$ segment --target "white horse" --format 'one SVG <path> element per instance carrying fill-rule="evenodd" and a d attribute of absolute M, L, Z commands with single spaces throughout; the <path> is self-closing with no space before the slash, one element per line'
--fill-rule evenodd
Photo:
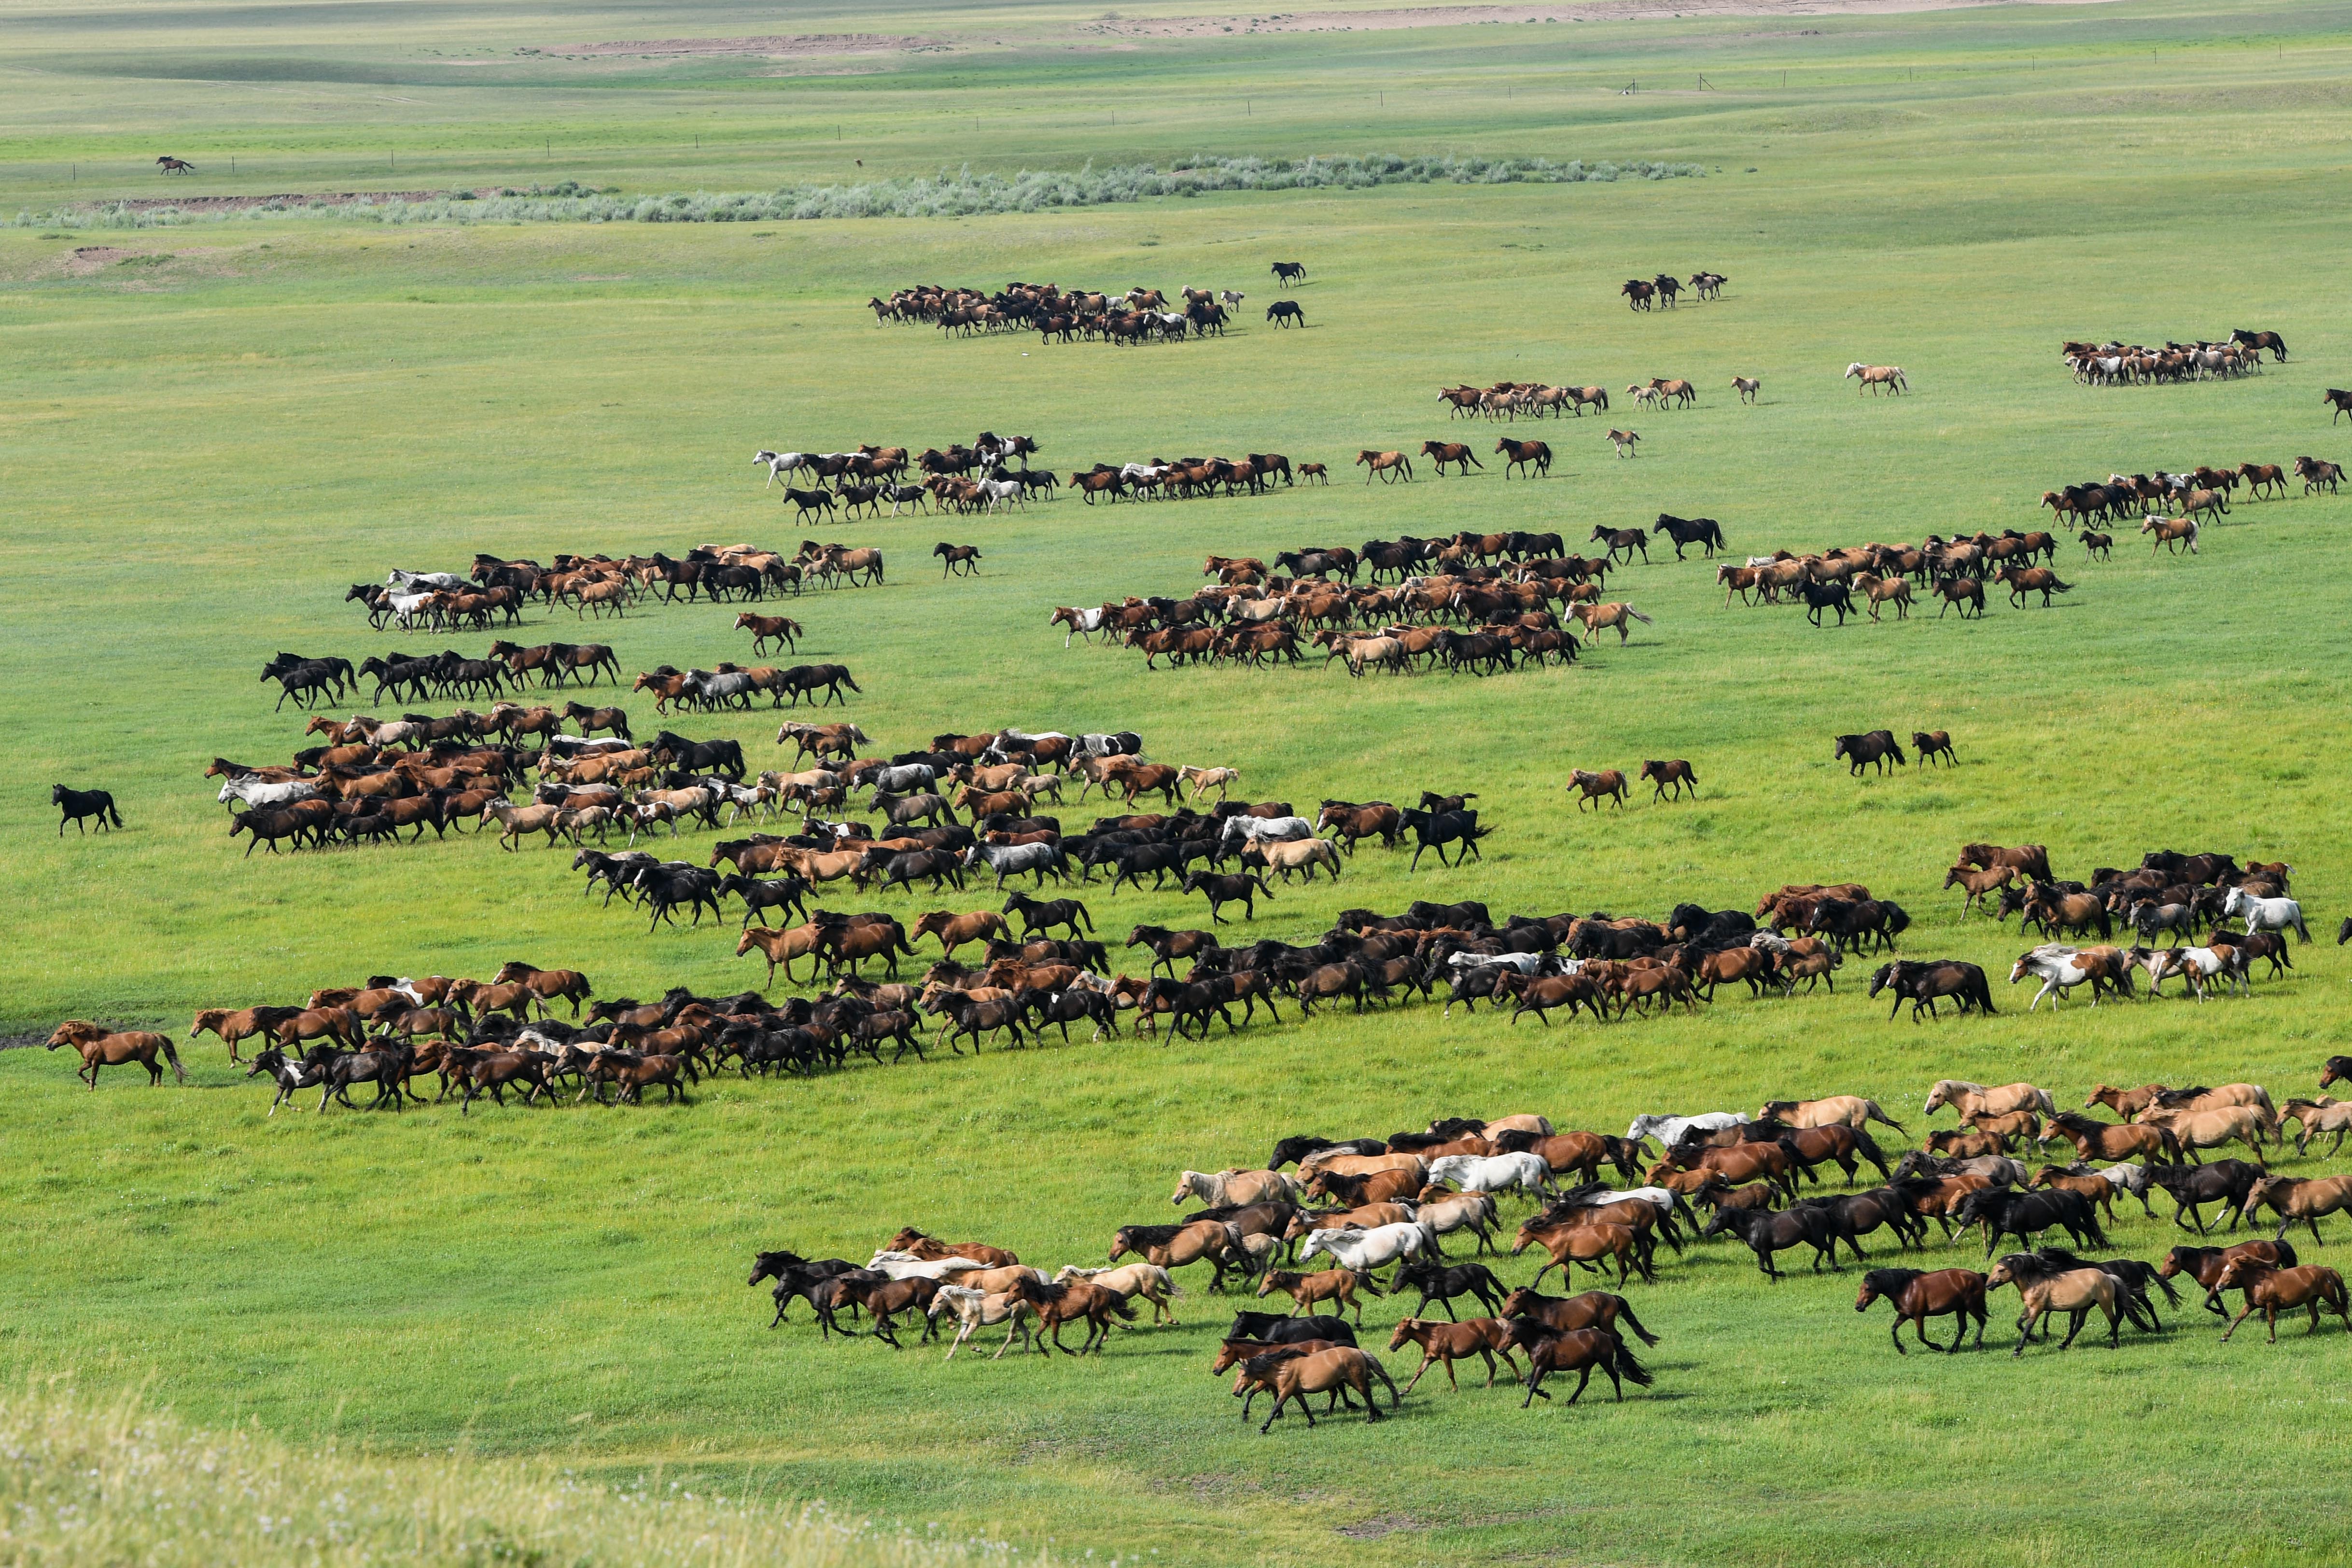
<path fill-rule="evenodd" d="M 319 784 L 313 780 L 268 781 L 248 776 L 228 779 L 222 786 L 217 797 L 219 803 L 228 806 L 232 801 L 241 802 L 249 806 L 275 806 L 313 798 L 319 794 Z"/>
<path fill-rule="evenodd" d="M 2224 898 L 2223 915 L 2242 917 L 2247 933 L 2294 930 L 2305 944 L 2311 940 L 2299 902 L 2292 898 L 2259 898 L 2247 894 L 2242 888 L 2231 888 Z"/>
<path fill-rule="evenodd" d="M 1227 842 L 1256 843 L 1262 840 L 1285 841 L 1303 839 L 1314 837 L 1314 827 L 1309 819 L 1296 816 L 1270 818 L 1260 818 L 1236 816 L 1226 819 L 1223 837 Z"/>
<path fill-rule="evenodd" d="M 811 460 L 810 455 L 799 452 L 778 452 L 763 449 L 755 454 L 754 464 L 766 467 L 769 471 L 769 479 L 763 485 L 763 489 L 791 472 L 809 467 Z"/>
<path fill-rule="evenodd" d="M 1035 1305 L 1024 1295 L 1004 1292 L 988 1294 L 968 1287 L 942 1285 L 927 1309 L 927 1316 L 935 1321 L 943 1311 L 953 1311 L 961 1326 L 944 1360 L 949 1362 L 977 1329 L 1009 1323 L 1004 1342 L 992 1360 L 1001 1359 L 1017 1334 L 1023 1340 L 1024 1351 L 1033 1349 L 1050 1355 L 1044 1343 L 1031 1330 L 1039 1318 Z"/>
<path fill-rule="evenodd" d="M 457 574 L 444 572 L 416 573 L 394 568 L 388 574 L 387 585 L 396 590 L 422 586 L 436 589 L 462 590 L 472 586 L 468 580 Z"/>
<path fill-rule="evenodd" d="M 894 1280 L 919 1278 L 945 1281 L 954 1276 L 988 1267 L 972 1259 L 958 1257 L 952 1257 L 933 1260 L 923 1260 L 909 1253 L 885 1249 L 877 1252 L 865 1268 L 882 1272 Z"/>
<path fill-rule="evenodd" d="M 2059 1000 L 2053 1003 L 2054 1011 L 2074 986 L 2094 980 L 2099 972 L 2083 967 L 2077 949 L 2055 944 L 2045 944 L 2019 956 L 2013 966 L 2010 981 L 2014 985 L 2031 974 L 2043 983 L 2029 1005 L 2030 1014 L 2042 998 L 2057 992 Z M 2091 1005 L 2096 1006 L 2096 990 L 2094 986 Z"/>
<path fill-rule="evenodd" d="M 1542 972 L 1550 961 L 1548 955 L 1538 953 L 1510 953 L 1492 954 L 1460 952 L 1448 957 L 1448 965 L 1456 969 L 1495 966 L 1509 968 L 1522 974 L 1535 974 Z M 1563 973 L 1575 973 L 1581 961 L 1567 960 Z"/>
<path fill-rule="evenodd" d="M 1644 1114 L 1633 1118 L 1625 1135 L 1625 1142 L 1637 1144 L 1646 1139 L 1656 1139 L 1664 1147 L 1672 1148 L 1692 1131 L 1711 1132 L 1740 1125 L 1743 1119 L 1738 1112 L 1723 1111 L 1685 1117 L 1682 1116 Z"/>
<path fill-rule="evenodd" d="M 383 602 L 404 630 L 412 627 L 417 616 L 430 608 L 438 590 L 427 589 L 423 591 L 386 593 Z"/>
<path fill-rule="evenodd" d="M 1008 479 L 1002 480 L 982 480 L 978 482 L 978 489 L 984 498 L 986 506 L 992 510 L 1007 503 L 1024 504 L 1025 488 L 1020 480 Z"/>
<path fill-rule="evenodd" d="M 1339 1266 L 1360 1272 L 1374 1269 L 1404 1257 L 1419 1254 L 1435 1255 L 1438 1251 L 1435 1233 L 1429 1225 L 1418 1221 L 1392 1223 L 1366 1229 L 1325 1229 L 1310 1232 L 1297 1254 L 1301 1264 L 1318 1251 L 1332 1258 Z"/>
<path fill-rule="evenodd" d="M 1549 1165 L 1541 1156 L 1528 1152 L 1487 1156 L 1450 1154 L 1431 1162 L 1427 1177 L 1430 1184 L 1451 1183 L 1465 1192 L 1493 1193 L 1517 1189 L 1539 1197 L 1549 1188 Z"/>

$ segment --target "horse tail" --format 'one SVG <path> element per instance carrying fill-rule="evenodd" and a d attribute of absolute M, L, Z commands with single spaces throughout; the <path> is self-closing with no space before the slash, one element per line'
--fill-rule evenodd
<path fill-rule="evenodd" d="M 1362 1352 L 1364 1364 L 1370 1373 L 1377 1376 L 1391 1394 L 1392 1409 L 1401 1408 L 1401 1396 L 1391 1376 L 1377 1358 L 1368 1352 Z M 1367 1388 L 1367 1400 L 1371 1397 Z"/>
<path fill-rule="evenodd" d="M 1652 1386 L 1654 1377 L 1637 1362 L 1630 1347 L 1620 1339 L 1613 1355 L 1614 1367 L 1619 1375 L 1641 1387 Z"/>
<path fill-rule="evenodd" d="M 1857 1151 L 1884 1171 L 1885 1167 L 1885 1156 L 1881 1149 L 1864 1129 L 1857 1128 L 1853 1130 Z"/>
<path fill-rule="evenodd" d="M 184 1083 L 187 1081 L 187 1075 L 178 1058 L 175 1047 L 167 1038 L 162 1046 L 162 1052 L 171 1065 L 179 1082 Z"/>
<path fill-rule="evenodd" d="M 2298 1267 L 2297 1256 L 2292 1244 L 2282 1239 L 2274 1244 L 2277 1249 L 2282 1268 Z"/>
<path fill-rule="evenodd" d="M 1355 1286 L 1367 1290 L 1376 1298 L 1385 1294 L 1378 1285 L 1371 1272 L 1361 1269 L 1350 1270 Z"/>
<path fill-rule="evenodd" d="M 1887 1115 L 1875 1100 L 1866 1100 L 1864 1108 L 1864 1121 L 1874 1121 L 1895 1128 L 1897 1132 L 1907 1134 L 1902 1125 Z"/>
<path fill-rule="evenodd" d="M 1646 1345 L 1654 1345 L 1662 1342 L 1659 1337 L 1648 1331 L 1637 1318 L 1630 1300 L 1620 1298 L 1618 1318 Z"/>
<path fill-rule="evenodd" d="M 1138 1314 L 1126 1298 L 1122 1297 L 1113 1300 L 1108 1310 L 1123 1321 L 1133 1321 Z"/>
<path fill-rule="evenodd" d="M 2185 1158 L 2180 1143 L 2176 1134 L 2168 1127 L 2158 1127 L 2158 1131 L 2161 1142 L 2161 1146 L 2168 1157 L 2168 1163 L 2179 1163 Z"/>
<path fill-rule="evenodd" d="M 110 794 L 105 799 L 105 814 L 113 827 L 120 828 L 123 826 L 123 821 Z"/>
<path fill-rule="evenodd" d="M 1627 604 L 1624 607 L 1625 614 L 1629 616 L 1644 624 L 1654 624 L 1652 618 L 1633 608 L 1631 605 Z"/>

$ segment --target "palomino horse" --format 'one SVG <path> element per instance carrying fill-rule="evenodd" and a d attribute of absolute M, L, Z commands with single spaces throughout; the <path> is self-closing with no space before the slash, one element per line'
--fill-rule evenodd
<path fill-rule="evenodd" d="M 60 1023 L 46 1045 L 51 1051 L 67 1045 L 76 1048 L 83 1063 L 77 1074 L 94 1092 L 99 1071 L 104 1066 L 137 1062 L 150 1072 L 152 1088 L 161 1082 L 163 1072 L 156 1058 L 160 1056 L 167 1061 L 182 1084 L 188 1079 L 173 1043 L 167 1036 L 149 1031 L 110 1032 L 88 1020 L 69 1019 Z"/>
<path fill-rule="evenodd" d="M 1859 378 L 1858 396 L 1865 387 L 1875 393 L 1882 388 L 1899 395 L 1908 390 L 1904 370 L 1897 366 L 1871 366 L 1856 362 L 1849 364 L 1842 379 Z"/>
<path fill-rule="evenodd" d="M 2017 1110 L 2035 1110 L 2047 1117 L 2054 1117 L 2057 1110 L 2047 1092 L 2029 1083 L 2020 1082 L 1995 1088 L 1966 1080 L 1945 1079 L 1935 1082 L 1922 1111 L 1929 1115 L 1948 1105 L 1964 1118 L 1980 1114 L 1997 1115 Z"/>
<path fill-rule="evenodd" d="M 1571 615 L 1584 626 L 1588 638 L 1599 631 L 1612 628 L 1619 630 L 1622 647 L 1630 638 L 1630 624 L 1635 620 L 1646 625 L 1654 625 L 1653 618 L 1638 611 L 1629 603 L 1612 603 L 1604 605 L 1580 604 L 1572 606 Z"/>
<path fill-rule="evenodd" d="M 1399 476 L 1410 483 L 1412 478 L 1412 464 L 1406 453 L 1395 450 L 1381 452 L 1366 449 L 1360 452 L 1356 463 L 1368 468 L 1367 484 L 1376 473 L 1386 482 L 1394 482 Z"/>

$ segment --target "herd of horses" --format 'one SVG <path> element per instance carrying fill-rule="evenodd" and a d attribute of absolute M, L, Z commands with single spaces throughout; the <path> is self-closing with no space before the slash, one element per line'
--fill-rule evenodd
<path fill-rule="evenodd" d="M 1121 294 L 1061 289 L 1055 284 L 1028 284 L 1016 280 L 997 290 L 920 284 L 866 300 L 879 325 L 932 324 L 943 335 L 970 335 L 1034 330 L 1045 344 L 1088 341 L 1131 346 L 1150 342 L 1180 342 L 1191 337 L 1222 336 L 1244 296 L 1240 290 L 1184 287 L 1172 301 L 1161 289 L 1137 286 Z M 1303 318 L 1294 300 L 1277 300 L 1265 318 L 1280 325 Z M 1279 268 L 1297 264 L 1277 263 L 1277 281 L 1290 280 Z"/>
<path fill-rule="evenodd" d="M 1559 1127 L 1543 1114 L 1433 1118 L 1424 1130 L 1355 1138 L 1295 1132 L 1276 1140 L 1263 1164 L 1180 1171 L 1171 1202 L 1189 1213 L 1116 1226 L 1101 1260 L 1045 1270 L 994 1241 L 945 1241 L 909 1226 L 877 1244 L 864 1263 L 779 1248 L 757 1254 L 747 1284 L 771 1287 L 772 1329 L 804 1303 L 824 1341 L 868 1337 L 902 1351 L 901 1328 L 956 1356 L 982 1331 L 1003 1330 L 993 1352 L 1100 1354 L 1120 1330 L 1181 1329 L 1181 1270 L 1202 1269 L 1205 1291 L 1282 1304 L 1234 1311 L 1210 1361 L 1250 1418 L 1258 1394 L 1274 1399 L 1259 1432 L 1293 1407 L 1313 1426 L 1312 1394 L 1381 1420 L 1380 1389 L 1393 1415 L 1433 1367 L 1460 1394 L 1456 1363 L 1483 1366 L 1491 1391 L 1501 1361 L 1528 1408 L 1552 1374 L 1577 1373 L 1572 1406 L 1600 1373 L 1618 1400 L 1654 1382 L 1631 1348 L 1662 1343 L 1624 1290 L 1658 1281 L 1664 1254 L 1696 1261 L 1710 1241 L 1745 1248 L 1770 1285 L 1788 1279 L 1778 1256 L 1803 1257 L 1812 1276 L 1861 1267 L 1854 1312 L 1890 1304 L 1890 1343 L 1907 1355 L 1901 1331 L 1940 1353 L 1983 1347 L 1994 1291 L 2016 1289 L 2018 1358 L 2067 1320 L 2063 1352 L 2096 1319 L 2119 1350 L 2123 1325 L 2157 1337 L 2192 1290 L 2225 1342 L 2258 1314 L 2273 1343 L 2280 1317 L 2352 1325 L 2352 1304 L 2338 1269 L 2304 1262 L 2286 1233 L 2299 1226 L 2323 1246 L 2320 1219 L 2352 1213 L 2352 1175 L 2297 1177 L 2273 1173 L 2264 1156 L 2297 1121 L 2299 1155 L 2314 1135 L 2352 1128 L 2352 1106 L 2321 1094 L 2276 1104 L 2260 1085 L 2093 1087 L 2077 1112 L 2030 1081 L 1994 1086 L 1947 1078 L 1930 1087 L 1921 1115 L 1950 1110 L 1959 1121 L 1895 1155 L 1871 1131 L 1909 1131 L 1876 1100 L 1858 1094 L 1766 1100 L 1758 1110 L 1639 1115 L 1622 1134 Z M 2118 1204 L 2137 1200 L 2149 1219 L 2155 1193 L 2170 1198 L 2174 1228 L 2193 1235 L 2156 1260 L 2105 1257 Z M 1947 1248 L 1982 1237 L 1985 1268 L 1927 1267 L 1933 1227 Z M 2267 1210 L 2276 1233 L 2215 1247 L 2206 1211 L 2233 1232 Z M 1543 1294 L 1552 1270 L 1599 1276 L 1581 1295 Z M 1399 1302 L 1384 1347 L 1366 1321 L 1367 1303 Z M 1401 1390 L 1379 1351 L 1420 1352 Z M 1524 1285 L 1499 1272 L 1532 1251 L 1537 1265 Z M 2332 1058 L 2319 1081 L 2352 1078 L 2352 1058 Z M 1936 1318 L 1954 1320 L 1948 1344 L 1929 1334 Z M 2255 1158 L 2202 1158 L 2242 1143 Z"/>
<path fill-rule="evenodd" d="M 1686 287 L 1701 300 L 1719 299 L 1722 287 L 1729 280 L 1725 275 L 1702 270 L 1691 276 L 1686 284 L 1669 274 L 1659 274 L 1650 279 L 1629 279 L 1621 286 L 1620 296 L 1627 300 L 1629 310 L 1646 311 L 1656 306 L 1671 309 L 1676 307 L 1680 294 Z"/>
<path fill-rule="evenodd" d="M 2200 465 L 2186 472 L 2111 473 L 2105 480 L 2066 485 L 2043 492 L 2038 504 L 2052 510 L 2053 522 L 2070 526 L 2141 522 L 2141 534 L 2157 536 L 2151 552 L 2171 540 L 2187 537 L 2193 552 L 2197 530 L 2204 523 L 2230 514 L 2237 488 L 2246 486 L 2247 499 L 2259 500 L 2267 494 L 2284 500 L 2290 479 L 2301 479 L 2305 498 L 2322 489 L 2335 495 L 2345 473 L 2340 464 L 2300 455 L 2288 466 L 2246 461 L 2233 468 Z M 2110 535 L 2085 531 L 2082 539 L 2092 554 L 2104 558 L 2112 542 Z"/>
<path fill-rule="evenodd" d="M 2043 983 L 2028 1010 L 2053 993 L 2060 1003 L 2078 986 L 2088 984 L 2094 1006 L 2101 995 L 2135 996 L 2133 974 L 2146 974 L 2150 996 L 2161 994 L 2162 982 L 2179 975 L 2185 994 L 2200 1001 L 2217 992 L 2250 994 L 2255 964 L 2266 963 L 2272 978 L 2293 970 L 2286 933 L 2311 940 L 2300 902 L 2291 896 L 2291 868 L 2284 862 L 2240 864 L 2229 854 L 2150 851 L 2137 868 L 2095 867 L 2086 882 L 2055 878 L 2042 846 L 1968 845 L 1947 874 L 1943 888 L 1962 892 L 1961 914 L 1978 910 L 2003 924 L 2011 913 L 2021 917 L 2020 931 L 2037 926 L 2046 942 L 2018 958 L 2011 983 L 2038 978 Z M 2137 935 L 2136 945 L 2116 945 L 2113 939 L 2125 931 Z M 2073 946 L 2060 938 L 2093 939 L 2095 945 Z"/>
<path fill-rule="evenodd" d="M 1747 604 L 1802 605 L 1811 626 L 1843 625 L 1848 616 L 1866 614 L 1874 622 L 1892 605 L 1899 621 L 1908 617 L 1918 587 L 1942 601 L 1937 619 L 1958 608 L 1962 619 L 1983 616 L 1988 586 L 2006 588 L 2012 605 L 2022 608 L 2037 592 L 2043 606 L 2075 585 L 2058 577 L 2053 566 L 2060 540 L 2050 531 L 2009 530 L 1947 539 L 1931 533 L 1920 543 L 1874 543 L 1840 547 L 1801 555 L 1783 550 L 1717 567 L 1717 581 L 1725 589 L 1727 608 L 1735 595 Z M 2085 533 L 2083 543 L 2095 554 L 2109 542 L 2106 535 Z"/>
<path fill-rule="evenodd" d="M 1614 628 L 1623 644 L 1634 624 L 1652 620 L 1629 603 L 1601 599 L 1607 574 L 1637 553 L 1647 561 L 1651 531 L 1595 528 L 1592 537 L 1607 552 L 1591 557 L 1567 553 L 1560 533 L 1520 531 L 1367 541 L 1360 548 L 1316 544 L 1277 552 L 1273 558 L 1208 556 L 1202 574 L 1216 580 L 1179 598 L 1130 596 L 1095 606 L 1056 606 L 1049 620 L 1066 638 L 1113 641 L 1143 653 L 1147 666 L 1301 663 L 1318 649 L 1358 678 L 1371 668 L 1401 674 L 1416 668 L 1481 674 L 1577 658 L 1583 646 L 1570 626 L 1591 637 Z M 1711 555 L 1724 542 L 1718 523 L 1660 514 L 1655 531 L 1672 542 L 1678 558 L 1694 544 Z"/>
<path fill-rule="evenodd" d="M 2150 384 L 2237 377 L 2257 372 L 2267 349 L 2277 362 L 2284 362 L 2287 353 L 2281 335 L 2272 331 L 2236 329 L 2226 341 L 2170 342 L 2154 348 L 2111 340 L 2103 343 L 2070 340 L 2062 346 L 2062 359 L 2080 384 L 2089 385 Z"/>
<path fill-rule="evenodd" d="M 795 506 L 797 517 L 829 516 L 837 505 L 845 517 L 855 518 L 861 509 L 878 518 L 886 502 L 893 518 L 906 506 L 918 513 L 939 511 L 980 512 L 1024 504 L 1032 492 L 1044 491 L 1049 500 L 1059 482 L 1052 471 L 1031 468 L 1027 460 L 1040 449 L 1036 437 L 982 431 L 970 447 L 958 443 L 915 452 L 907 447 L 861 444 L 850 450 L 831 452 L 759 449 L 752 461 L 768 474 L 762 489 L 782 483 L 782 501 Z M 814 488 L 804 489 L 795 480 L 814 480 Z"/>
<path fill-rule="evenodd" d="M 478 554 L 467 574 L 393 569 L 384 584 L 352 584 L 344 598 L 363 605 L 371 628 L 443 631 L 518 626 L 522 609 L 536 601 L 551 611 L 568 605 L 579 618 L 619 616 L 658 592 L 665 602 L 707 598 L 714 603 L 760 599 L 771 589 L 802 592 L 808 584 L 829 587 L 883 582 L 882 552 L 803 539 L 793 555 L 749 544 L 691 547 L 681 559 L 658 552 L 624 556 L 557 554 L 545 567 L 535 561 Z"/>

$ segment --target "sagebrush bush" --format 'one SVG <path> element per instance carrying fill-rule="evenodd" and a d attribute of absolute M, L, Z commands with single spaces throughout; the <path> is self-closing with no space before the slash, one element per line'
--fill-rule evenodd
<path fill-rule="evenodd" d="M 423 201 L 312 202 L 294 199 L 218 212 L 110 205 L 69 212 L 80 226 L 123 228 L 173 226 L 189 223 L 320 216 L 383 222 L 712 222 L 967 216 L 1094 205 L 1210 192 L 1365 188 L 1395 184 L 1564 184 L 1701 176 L 1705 170 L 1696 163 L 1428 156 L 1375 155 L 1361 157 L 1278 159 L 1197 157 L 1163 172 L 1150 163 L 1064 171 L 1021 171 L 1011 175 L 946 168 L 934 176 L 825 185 L 788 185 L 768 192 L 625 195 L 569 182 L 521 191 L 457 192 Z M 63 213 L 18 213 L 11 226 L 41 226 L 67 220 Z"/>

